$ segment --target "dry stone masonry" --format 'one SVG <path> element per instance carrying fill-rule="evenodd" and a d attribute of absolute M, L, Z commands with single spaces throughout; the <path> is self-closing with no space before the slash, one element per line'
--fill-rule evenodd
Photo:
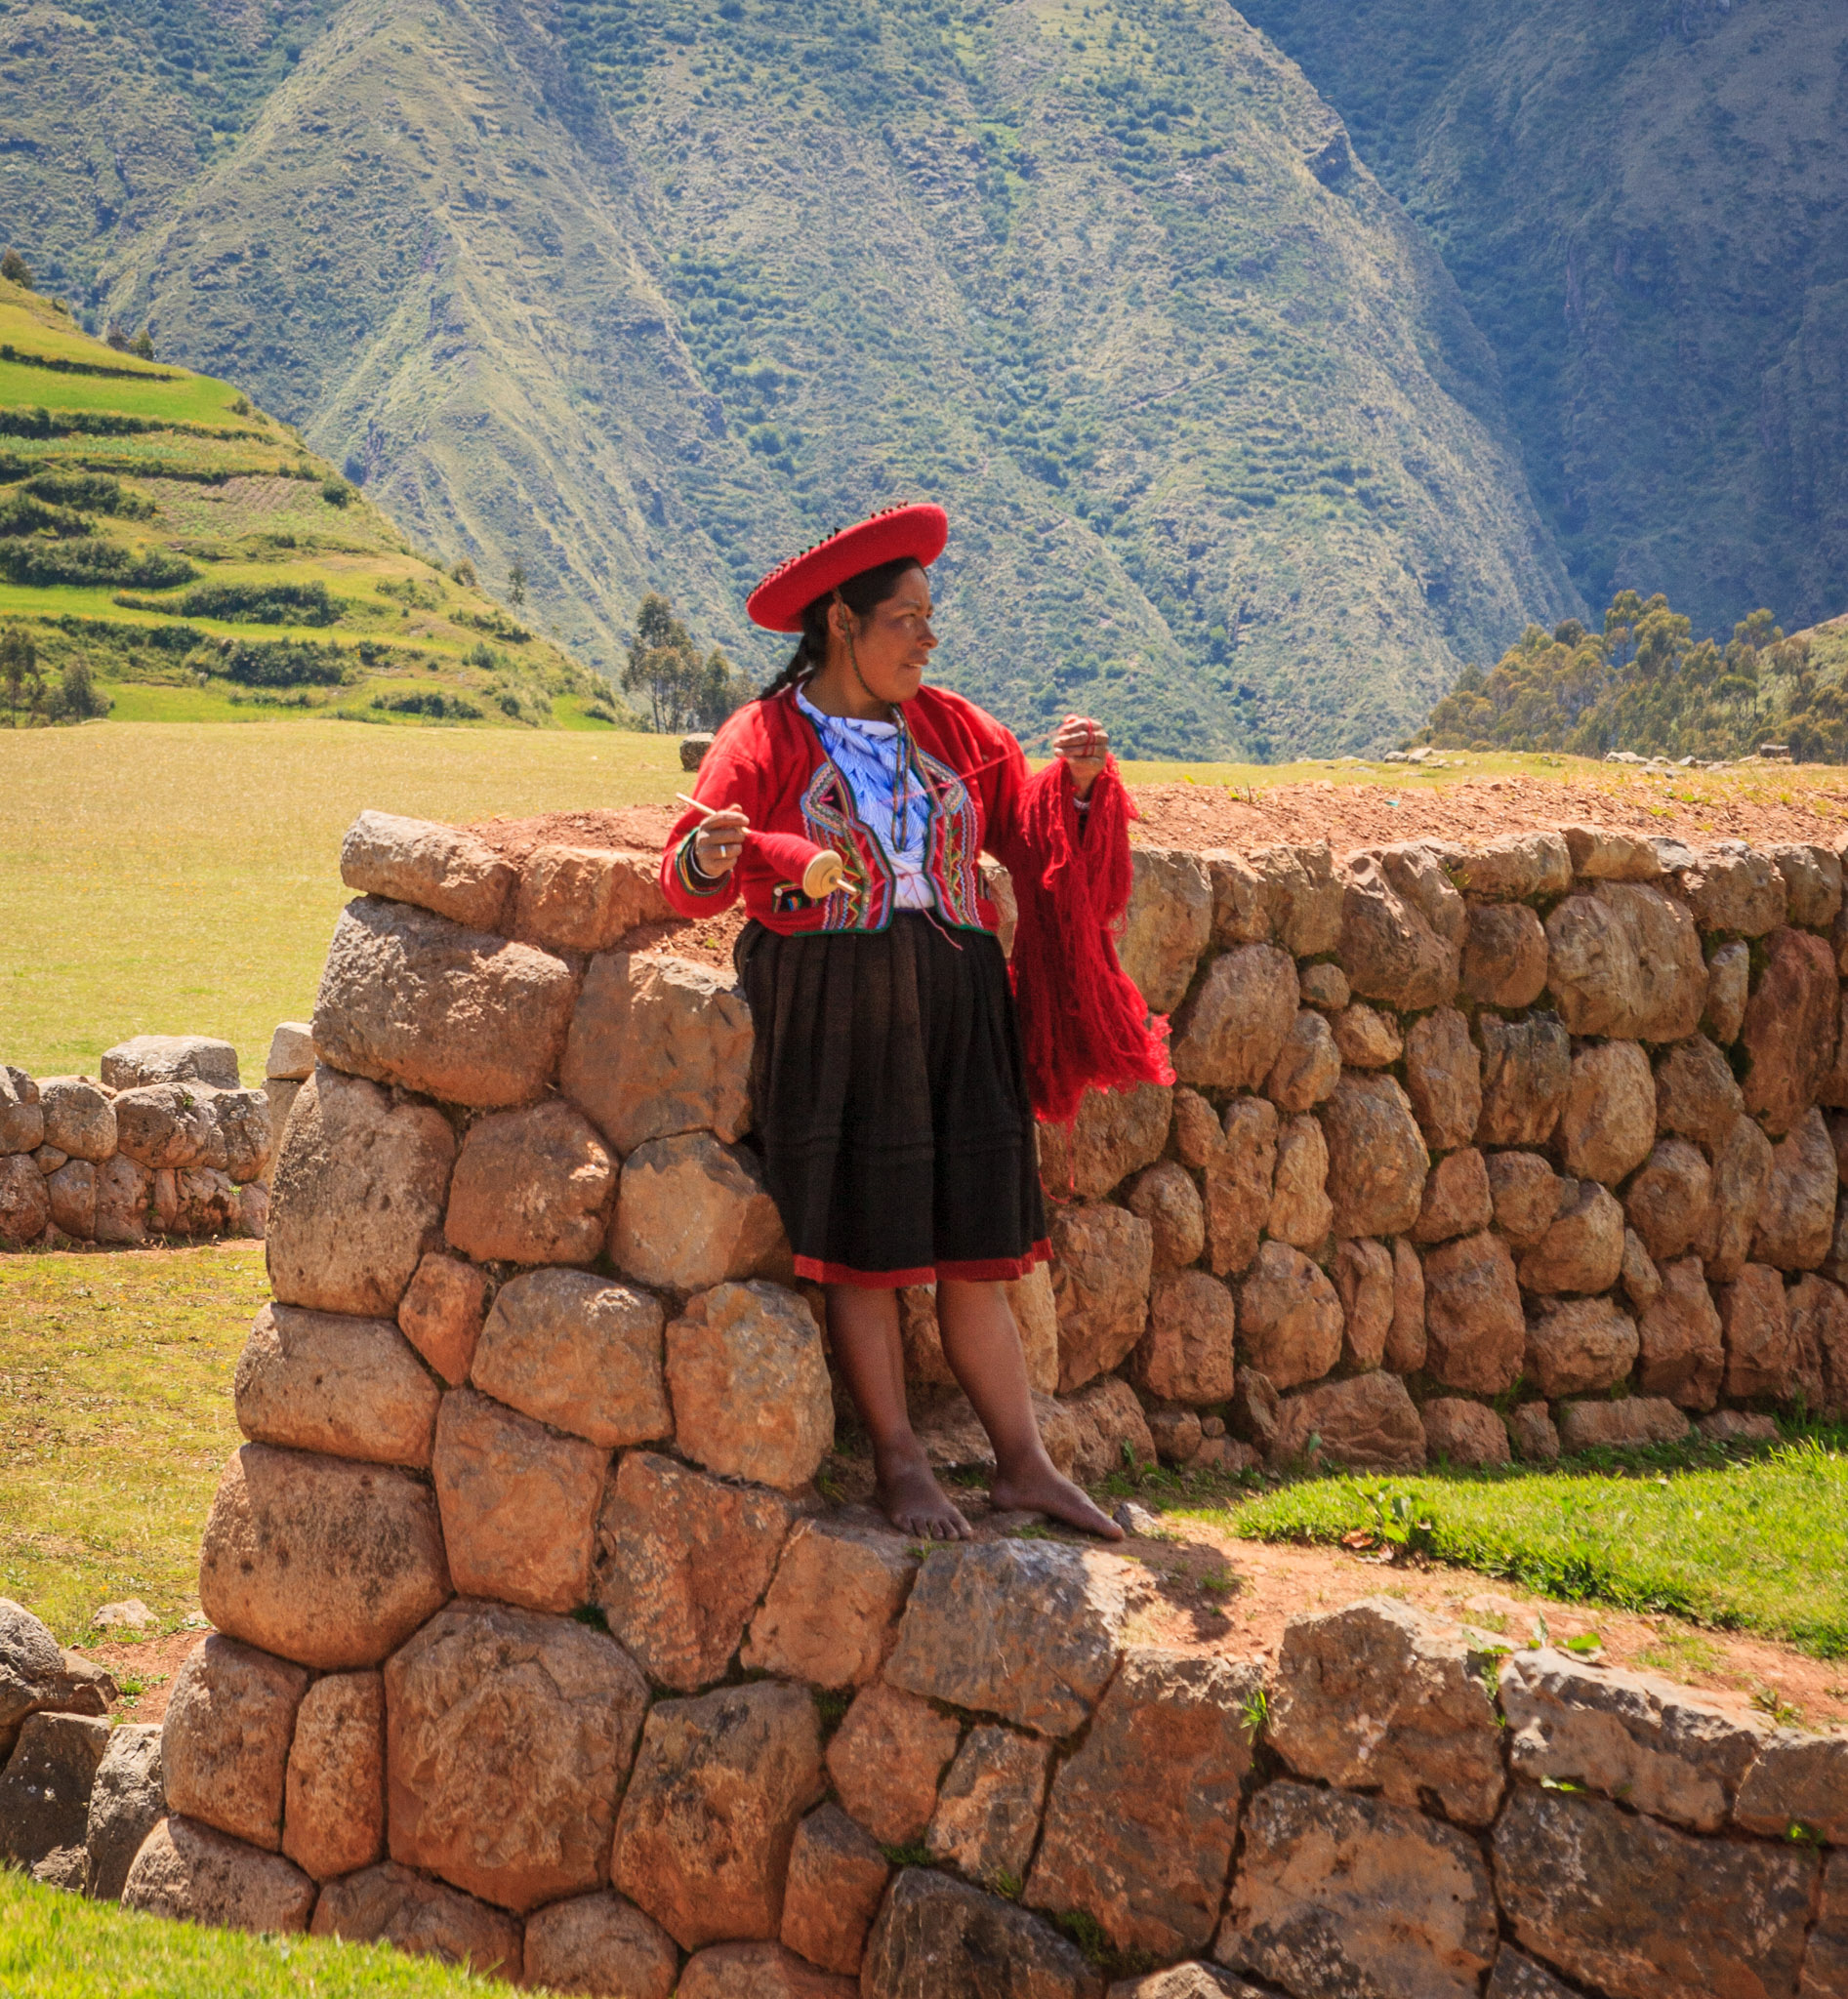
<path fill-rule="evenodd" d="M 691 1999 L 1104 1999 L 1099 1941 L 1124 1969 L 1113 1999 L 1424 1999 L 1458 1993 L 1507 1999 L 1819 1999 L 1848 1993 L 1848 1744 L 1734 1714 L 1666 1682 L 1472 1638 L 1385 1598 L 1293 1621 L 1274 1665 L 1136 1643 L 1142 1571 L 1109 1551 L 1029 1537 L 921 1549 L 817 1487 L 836 1420 L 821 1293 L 799 1284 L 746 1128 L 750 1016 L 726 975 L 624 939 L 661 914 L 647 856 L 545 847 L 514 866 L 467 832 L 367 813 L 342 853 L 349 886 L 272 1172 L 270 1283 L 234 1383 L 245 1444 L 226 1469 L 203 1537 L 200 1597 L 216 1631 L 185 1663 L 160 1739 L 158 1824 L 109 1802 L 147 1794 L 146 1754 L 116 1771 L 56 1703 L 57 1649 L 0 1618 L 0 1796 L 39 1794 L 45 1758 L 88 1758 L 89 1829 L 42 1812 L 32 1855 L 133 1905 L 200 1920 L 395 1942 L 561 1991 Z M 1009 1290 L 1048 1445 L 1082 1478 L 1158 1455 L 1176 1466 L 1472 1464 L 1756 1429 L 1777 1407 L 1848 1407 L 1848 1238 L 1838 1193 L 1848 1123 L 1841 855 L 1821 847 L 1691 849 L 1578 829 L 1459 847 L 1138 854 L 1124 960 L 1171 1028 L 1177 1085 L 1086 1099 L 1073 1130 L 1042 1135 L 1055 1261 Z M 939 1463 L 980 1465 L 986 1446 L 945 1367 L 929 1290 L 899 1299 L 920 1424 Z M 14 1079 L 0 1114 L 8 1173 L 41 1187 L 56 1087 Z M 95 1121 L 162 1090 L 232 1092 L 236 1077 L 142 1080 L 93 1089 Z M 165 1096 L 139 1117 L 188 1134 L 231 1125 Z"/>

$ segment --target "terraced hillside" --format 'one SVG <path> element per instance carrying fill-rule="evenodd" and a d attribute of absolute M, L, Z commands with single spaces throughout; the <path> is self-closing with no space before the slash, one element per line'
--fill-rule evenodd
<path fill-rule="evenodd" d="M 39 675 L 10 674 L 0 715 L 24 724 L 51 714 L 77 720 L 86 704 L 145 720 L 333 713 L 383 721 L 608 725 L 629 717 L 605 683 L 473 585 L 420 553 L 374 504 L 229 383 L 124 354 L 84 334 L 47 299 L 0 279 L 0 634 L 29 638 Z M 66 673 L 85 667 L 103 699 L 87 704 Z"/>

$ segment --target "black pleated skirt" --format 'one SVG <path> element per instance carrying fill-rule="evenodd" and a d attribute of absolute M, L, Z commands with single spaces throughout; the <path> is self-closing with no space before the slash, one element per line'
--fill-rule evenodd
<path fill-rule="evenodd" d="M 899 913 L 886 930 L 782 935 L 753 921 L 739 938 L 735 961 L 756 1026 L 751 1103 L 768 1183 L 794 1247 L 798 1274 L 818 1282 L 890 1287 L 947 1278 L 1011 1279 L 1047 1258 L 1047 1228 L 1019 1033 L 1006 963 L 996 937 L 974 930 L 946 931 L 921 913 Z"/>

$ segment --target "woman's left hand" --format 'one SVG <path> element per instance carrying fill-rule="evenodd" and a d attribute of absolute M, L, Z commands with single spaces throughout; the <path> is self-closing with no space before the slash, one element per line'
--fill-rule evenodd
<path fill-rule="evenodd" d="M 1050 746 L 1054 755 L 1065 759 L 1070 767 L 1077 796 L 1082 798 L 1086 797 L 1097 776 L 1103 771 L 1109 749 L 1108 733 L 1102 724 L 1088 716 L 1068 715 L 1053 736 Z"/>

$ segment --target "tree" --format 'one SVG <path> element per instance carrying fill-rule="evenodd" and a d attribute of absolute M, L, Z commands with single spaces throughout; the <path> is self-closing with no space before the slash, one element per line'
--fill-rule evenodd
<path fill-rule="evenodd" d="M 520 607 L 525 599 L 528 577 L 523 562 L 516 558 L 510 573 L 508 592 L 510 600 L 513 606 Z"/>
<path fill-rule="evenodd" d="M 460 586 L 472 589 L 476 587 L 477 582 L 476 573 L 472 562 L 466 557 L 458 560 L 453 566 L 451 572 L 452 579 Z"/>
<path fill-rule="evenodd" d="M 24 257 L 15 248 L 8 248 L 0 260 L 0 276 L 26 289 L 32 289 L 34 276 Z"/>
<path fill-rule="evenodd" d="M 106 715 L 112 705 L 109 697 L 97 689 L 89 663 L 79 657 L 64 668 L 58 686 L 51 694 L 47 703 L 47 712 L 52 721 L 78 722 Z"/>
<path fill-rule="evenodd" d="M 715 731 L 753 692 L 751 684 L 734 667 L 722 650 L 715 648 L 709 655 L 700 673 L 693 709 L 695 718 L 702 728 Z"/>
<path fill-rule="evenodd" d="M 701 671 L 695 647 L 686 627 L 674 617 L 670 600 L 658 592 L 646 592 L 638 609 L 637 633 L 630 643 L 622 681 L 626 691 L 647 689 L 653 727 L 658 733 L 677 729 L 696 699 Z"/>
<path fill-rule="evenodd" d="M 144 323 L 132 344 L 132 350 L 140 358 L 149 361 L 154 359 L 154 347 L 150 327 Z"/>
<path fill-rule="evenodd" d="M 0 684 L 4 689 L 11 726 L 18 729 L 21 707 L 24 707 L 29 716 L 37 716 L 42 710 L 45 690 L 32 640 L 22 632 L 11 630 L 0 635 Z"/>

